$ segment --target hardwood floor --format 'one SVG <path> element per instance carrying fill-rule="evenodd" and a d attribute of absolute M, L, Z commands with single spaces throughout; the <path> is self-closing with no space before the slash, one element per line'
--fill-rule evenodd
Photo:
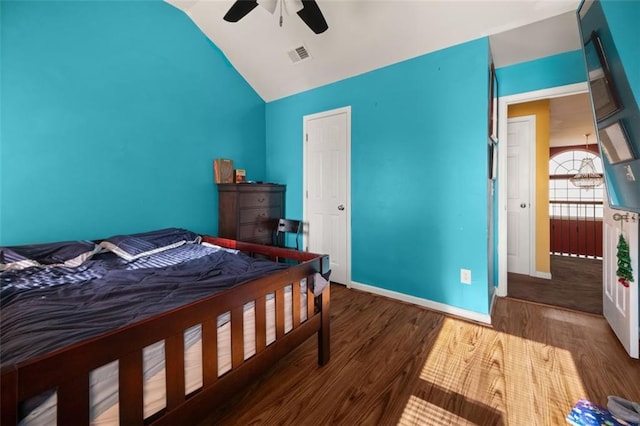
<path fill-rule="evenodd" d="M 415 306 L 332 284 L 331 319 L 331 361 L 324 367 L 317 366 L 316 339 L 312 338 L 285 357 L 259 380 L 214 413 L 200 425 L 245 425 L 260 424 L 301 425 L 561 425 L 573 405 L 582 397 L 604 405 L 609 394 L 640 402 L 640 361 L 629 359 L 603 318 L 504 298 L 497 299 L 493 314 L 493 327 L 476 324 L 447 316 Z"/>
<path fill-rule="evenodd" d="M 551 280 L 510 273 L 508 275 L 508 297 L 548 304 L 601 315 L 602 311 L 602 260 L 561 256 L 551 255 Z"/>

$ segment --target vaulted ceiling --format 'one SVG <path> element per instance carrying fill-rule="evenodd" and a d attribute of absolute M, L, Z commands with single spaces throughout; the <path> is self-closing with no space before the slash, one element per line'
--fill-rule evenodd
<path fill-rule="evenodd" d="M 223 17 L 235 0 L 165 0 L 184 11 L 226 56 L 231 63 L 265 101 L 271 101 L 484 36 L 489 36 L 494 62 L 499 67 L 573 50 L 580 48 L 575 15 L 579 0 L 505 0 L 497 1 L 475 0 L 316 0 L 329 26 L 328 31 L 315 35 L 294 12 L 286 13 L 291 0 L 284 0 L 282 28 L 279 24 L 280 8 L 273 15 L 264 7 L 257 7 L 237 23 L 224 22 Z M 310 59 L 294 63 L 288 53 L 303 45 L 310 55 Z"/>

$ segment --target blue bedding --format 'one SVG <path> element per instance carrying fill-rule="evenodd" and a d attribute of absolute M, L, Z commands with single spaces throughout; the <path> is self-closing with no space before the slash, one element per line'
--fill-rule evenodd
<path fill-rule="evenodd" d="M 197 244 L 187 244 L 129 262 L 111 253 L 99 254 L 75 268 L 56 266 L 32 267 L 20 270 L 8 270 L 0 273 L 0 320 L 2 325 L 0 333 L 0 362 L 2 366 L 22 361 L 135 322 L 162 312 L 194 301 L 286 267 L 286 264 L 252 258 L 243 254 Z"/>

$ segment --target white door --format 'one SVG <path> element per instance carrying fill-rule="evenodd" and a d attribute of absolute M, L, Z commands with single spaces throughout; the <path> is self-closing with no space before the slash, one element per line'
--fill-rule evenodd
<path fill-rule="evenodd" d="M 307 251 L 323 254 L 329 254 L 332 269 L 331 280 L 343 284 L 350 285 L 350 123 L 351 111 L 349 107 L 304 117 L 304 215 L 308 232 Z"/>
<path fill-rule="evenodd" d="M 533 148 L 535 147 L 535 115 L 508 119 L 507 175 L 507 270 L 514 273 L 531 275 L 531 244 L 535 244 L 535 239 L 530 238 L 531 231 L 532 199 L 535 193 L 532 182 L 535 171 L 531 166 Z"/>
<path fill-rule="evenodd" d="M 619 339 L 631 357 L 639 358 L 638 307 L 638 279 L 640 275 L 638 271 L 639 266 L 638 257 L 638 225 L 639 215 L 622 211 L 610 209 L 606 200 L 604 206 L 603 229 L 603 308 L 604 316 Z M 627 288 L 619 283 L 616 274 L 617 268 L 617 246 L 621 232 L 629 246 L 634 280 Z"/>

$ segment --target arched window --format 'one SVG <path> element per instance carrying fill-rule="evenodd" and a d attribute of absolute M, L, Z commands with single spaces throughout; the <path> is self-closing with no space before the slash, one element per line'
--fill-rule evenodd
<path fill-rule="evenodd" d="M 603 185 L 593 188 L 586 189 L 577 187 L 570 182 L 570 178 L 577 173 L 584 158 L 591 158 L 593 162 L 596 172 L 603 174 L 602 162 L 599 156 L 589 151 L 578 149 L 572 149 L 555 154 L 550 158 L 549 167 L 550 180 L 549 184 L 550 216 L 590 218 L 602 218 L 603 210 L 601 205 L 604 195 Z"/>

